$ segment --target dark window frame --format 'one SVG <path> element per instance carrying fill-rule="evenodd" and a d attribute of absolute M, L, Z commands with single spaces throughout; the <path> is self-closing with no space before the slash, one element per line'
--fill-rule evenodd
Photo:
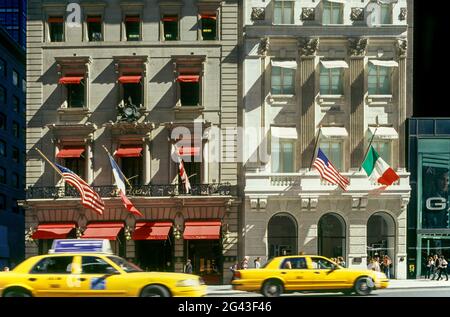
<path fill-rule="evenodd" d="M 101 15 L 89 15 L 86 20 L 86 25 L 87 37 L 89 42 L 100 42 L 104 41 L 104 36 L 103 19 Z M 98 35 L 99 33 L 99 38 L 97 38 L 93 35 Z M 96 20 L 98 21 L 93 21 Z"/>
<path fill-rule="evenodd" d="M 142 21 L 140 15 L 126 15 L 124 20 L 125 36 L 126 41 L 141 41 L 142 39 L 142 31 L 141 27 Z M 136 28 L 138 32 L 138 33 L 136 37 L 135 31 L 136 33 Z M 133 37 L 129 36 L 133 35 Z"/>
<path fill-rule="evenodd" d="M 161 20 L 163 29 L 163 37 L 164 41 L 179 41 L 180 39 L 180 29 L 179 31 L 180 23 L 180 19 L 178 15 L 172 14 L 163 15 L 163 16 Z M 176 21 L 165 21 L 165 19 L 173 19 Z"/>
<path fill-rule="evenodd" d="M 65 40 L 65 25 L 63 16 L 56 16 L 52 17 L 49 17 L 48 23 L 49 37 L 49 41 L 52 42 L 64 42 Z M 61 22 L 54 22 L 50 21 L 53 19 L 61 19 Z"/>

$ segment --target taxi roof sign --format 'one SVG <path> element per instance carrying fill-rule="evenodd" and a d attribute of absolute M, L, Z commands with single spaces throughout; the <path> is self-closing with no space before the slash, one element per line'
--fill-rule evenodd
<path fill-rule="evenodd" d="M 111 245 L 109 240 L 103 239 L 57 239 L 53 241 L 52 247 L 49 251 L 49 253 L 104 253 L 113 254 L 112 250 Z"/>

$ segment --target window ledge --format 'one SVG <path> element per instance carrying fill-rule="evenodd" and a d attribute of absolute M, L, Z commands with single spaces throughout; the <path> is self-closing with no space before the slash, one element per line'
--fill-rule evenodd
<path fill-rule="evenodd" d="M 368 95 L 367 99 L 367 103 L 370 105 L 387 105 L 393 103 L 393 95 Z"/>
<path fill-rule="evenodd" d="M 319 95 L 317 100 L 320 106 L 333 106 L 335 105 L 344 103 L 345 99 L 345 96 L 343 95 Z"/>
<path fill-rule="evenodd" d="M 84 115 L 89 114 L 91 113 L 88 108 L 85 107 L 81 108 L 65 108 L 61 107 L 57 109 L 57 112 L 61 114 L 65 114 Z"/>
<path fill-rule="evenodd" d="M 293 94 L 279 95 L 272 95 L 272 94 L 268 96 L 268 102 L 271 104 L 279 104 L 281 105 L 294 101 L 295 97 L 297 97 Z"/>
<path fill-rule="evenodd" d="M 204 109 L 204 107 L 200 105 L 194 106 L 186 106 L 178 105 L 176 106 L 175 107 L 175 111 L 184 112 L 196 112 L 203 111 Z"/>

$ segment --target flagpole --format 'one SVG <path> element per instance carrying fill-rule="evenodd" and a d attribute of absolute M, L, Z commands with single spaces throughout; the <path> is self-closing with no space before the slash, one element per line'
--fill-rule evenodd
<path fill-rule="evenodd" d="M 366 158 L 372 144 L 378 128 L 379 126 L 377 125 L 374 132 L 373 133 L 371 139 L 367 148 L 364 156 L 362 162 L 364 162 Z M 359 171 L 363 170 L 362 169 L 362 163 L 360 169 Z"/>
<path fill-rule="evenodd" d="M 49 166 L 52 166 L 59 175 L 64 178 L 64 176 L 62 172 L 45 156 L 38 148 L 34 149 L 51 165 Z"/>
<path fill-rule="evenodd" d="M 128 179 L 123 173 L 120 168 L 118 170 L 119 172 L 125 180 L 130 187 L 131 189 L 132 187 L 132 186 Z M 102 146 L 109 156 L 112 157 L 110 153 L 106 147 L 107 146 L 103 145 Z"/>
<path fill-rule="evenodd" d="M 320 126 L 318 135 L 315 141 L 315 144 L 311 160 L 309 171 L 311 171 L 311 170 L 313 163 L 315 155 L 315 154 L 319 140 L 320 139 L 321 131 L 322 126 Z"/>

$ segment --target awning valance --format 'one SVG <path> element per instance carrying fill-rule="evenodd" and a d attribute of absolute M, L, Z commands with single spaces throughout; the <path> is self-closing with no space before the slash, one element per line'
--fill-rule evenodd
<path fill-rule="evenodd" d="M 295 127 L 271 127 L 271 133 L 272 137 L 283 139 L 298 139 L 297 130 Z"/>
<path fill-rule="evenodd" d="M 399 137 L 398 132 L 392 127 L 377 127 L 379 128 L 373 127 L 369 127 L 369 130 L 372 136 L 375 134 L 374 138 L 379 139 L 386 139 L 391 140 L 400 138 Z M 376 129 L 376 133 L 375 131 Z"/>
<path fill-rule="evenodd" d="M 272 60 L 271 63 L 272 67 L 277 67 L 293 69 L 297 69 L 297 62 L 295 61 L 276 61 Z"/>
<path fill-rule="evenodd" d="M 63 17 L 50 17 L 48 20 L 49 23 L 63 23 L 64 21 Z"/>
<path fill-rule="evenodd" d="M 71 230 L 77 226 L 73 223 L 49 223 L 47 224 L 42 224 L 38 225 L 37 230 L 33 233 L 32 238 L 35 239 L 63 239 L 67 237 Z"/>
<path fill-rule="evenodd" d="M 131 147 L 127 148 L 120 148 L 115 152 L 115 156 L 120 157 L 140 157 L 143 148 L 141 147 Z"/>
<path fill-rule="evenodd" d="M 195 82 L 199 82 L 200 76 L 198 75 L 180 75 L 177 77 L 177 81 L 179 82 L 190 83 Z"/>
<path fill-rule="evenodd" d="M 164 16 L 162 19 L 163 22 L 176 22 L 178 21 L 178 17 L 176 16 Z"/>
<path fill-rule="evenodd" d="M 80 76 L 64 76 L 66 77 L 61 77 L 59 80 L 59 84 L 65 84 L 63 85 L 70 84 L 80 84 L 84 77 Z"/>
<path fill-rule="evenodd" d="M 326 68 L 328 69 L 341 68 L 349 68 L 349 66 L 346 61 L 340 60 L 329 61 L 325 61 L 321 60 L 321 64 Z"/>
<path fill-rule="evenodd" d="M 129 75 L 125 76 L 120 76 L 118 80 L 120 83 L 125 84 L 134 83 L 136 84 L 141 82 L 142 76 L 140 75 Z"/>
<path fill-rule="evenodd" d="M 133 240 L 166 240 L 172 226 L 172 222 L 136 222 L 136 228 L 132 236 Z"/>
<path fill-rule="evenodd" d="M 86 229 L 83 234 L 82 238 L 107 239 L 110 240 L 116 240 L 119 233 L 124 227 L 124 223 L 120 222 L 104 222 L 102 223 L 92 223 L 87 225 Z"/>
<path fill-rule="evenodd" d="M 376 66 L 389 67 L 397 67 L 400 65 L 395 61 L 389 60 L 391 61 L 385 60 L 369 60 L 370 62 L 371 63 Z"/>
<path fill-rule="evenodd" d="M 220 239 L 220 235 L 221 223 L 220 221 L 186 221 L 183 236 L 184 240 L 216 240 Z"/>
<path fill-rule="evenodd" d="M 216 20 L 217 18 L 218 17 L 214 14 L 201 14 L 201 18 L 204 19 L 211 19 Z"/>
<path fill-rule="evenodd" d="M 79 158 L 85 150 L 84 146 L 83 148 L 79 147 L 81 148 L 73 148 L 63 149 L 58 152 L 57 157 L 58 158 Z"/>
<path fill-rule="evenodd" d="M 345 127 L 322 127 L 321 130 L 321 136 L 325 137 L 326 138 L 343 138 L 348 137 L 348 133 Z"/>
<path fill-rule="evenodd" d="M 140 17 L 138 16 L 128 16 L 125 18 L 125 22 L 140 22 Z"/>
<path fill-rule="evenodd" d="M 102 18 L 98 16 L 99 17 L 88 17 L 87 20 L 88 23 L 94 23 L 98 22 L 96 23 L 102 22 Z"/>
<path fill-rule="evenodd" d="M 180 156 L 198 156 L 200 153 L 200 147 L 187 147 L 181 146 L 178 151 Z"/>

